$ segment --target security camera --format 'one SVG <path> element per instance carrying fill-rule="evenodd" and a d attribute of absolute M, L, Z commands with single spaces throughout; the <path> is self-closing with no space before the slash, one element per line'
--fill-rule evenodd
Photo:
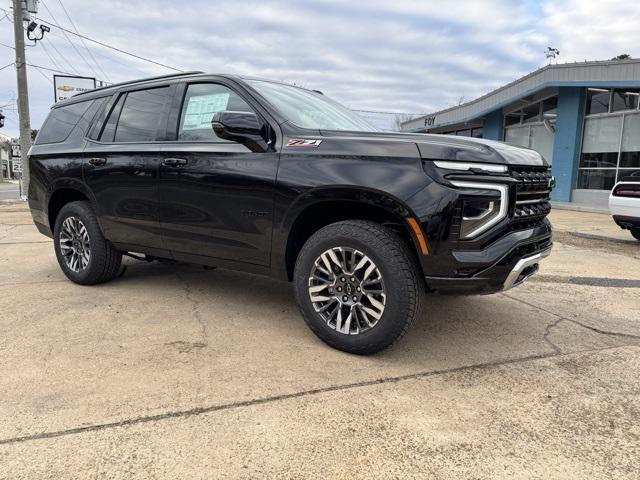
<path fill-rule="evenodd" d="M 34 31 L 37 27 L 38 25 L 36 22 L 32 21 L 31 21 L 27 27 L 28 34 Z"/>
<path fill-rule="evenodd" d="M 40 27 L 39 27 L 43 34 L 47 32 L 50 32 L 50 27 L 41 24 Z"/>

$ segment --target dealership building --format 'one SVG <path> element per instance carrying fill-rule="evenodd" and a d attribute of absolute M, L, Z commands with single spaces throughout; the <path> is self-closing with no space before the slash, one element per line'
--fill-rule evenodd
<path fill-rule="evenodd" d="M 473 101 L 404 122 L 401 127 L 403 131 L 469 136 L 503 141 L 537 150 L 550 164 L 557 183 L 551 198 L 557 204 L 589 209 L 606 209 L 609 191 L 616 181 L 635 172 L 640 176 L 640 60 L 620 60 L 548 65 Z"/>

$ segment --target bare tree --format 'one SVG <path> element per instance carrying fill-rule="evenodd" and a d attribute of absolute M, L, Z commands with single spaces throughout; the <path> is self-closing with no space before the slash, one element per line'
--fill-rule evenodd
<path fill-rule="evenodd" d="M 400 131 L 402 130 L 401 125 L 402 127 L 402 123 L 412 120 L 416 117 L 415 116 L 410 114 L 396 114 L 394 120 L 394 130 L 396 131 Z"/>

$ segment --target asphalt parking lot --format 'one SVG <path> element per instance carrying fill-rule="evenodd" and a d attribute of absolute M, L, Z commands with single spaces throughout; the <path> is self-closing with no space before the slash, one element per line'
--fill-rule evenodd
<path fill-rule="evenodd" d="M 126 260 L 126 274 L 109 284 L 87 288 L 67 282 L 57 265 L 50 240 L 36 233 L 24 203 L 0 203 L 0 478 L 443 478 L 638 478 L 640 451 L 640 243 L 615 227 L 606 215 L 556 211 L 550 216 L 557 230 L 555 250 L 535 279 L 506 293 L 481 297 L 429 297 L 424 316 L 398 344 L 371 358 L 354 356 L 329 349 L 308 330 L 296 309 L 291 286 L 264 278 L 186 265 L 172 266 Z"/>

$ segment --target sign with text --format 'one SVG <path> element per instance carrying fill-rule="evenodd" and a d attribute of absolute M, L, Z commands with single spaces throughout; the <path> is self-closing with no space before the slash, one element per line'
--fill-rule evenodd
<path fill-rule="evenodd" d="M 54 75 L 54 89 L 55 101 L 56 103 L 67 99 L 79 93 L 86 91 L 91 90 L 96 88 L 96 82 L 95 78 L 89 77 Z"/>
<path fill-rule="evenodd" d="M 21 155 L 21 149 L 20 144 L 19 144 L 17 139 L 12 139 L 11 144 L 11 158 L 14 159 L 20 159 Z"/>

